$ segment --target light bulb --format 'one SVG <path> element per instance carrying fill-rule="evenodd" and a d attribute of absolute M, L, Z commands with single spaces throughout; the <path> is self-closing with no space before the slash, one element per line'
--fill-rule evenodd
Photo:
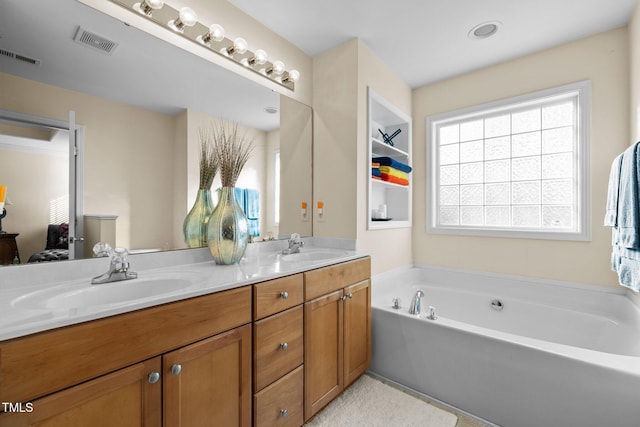
<path fill-rule="evenodd" d="M 242 38 L 239 37 L 234 40 L 233 45 L 228 47 L 226 51 L 228 55 L 232 55 L 236 53 L 240 54 L 244 54 L 248 49 L 248 45 L 246 41 Z"/>
<path fill-rule="evenodd" d="M 207 33 L 196 38 L 197 41 L 203 44 L 208 45 L 211 40 L 218 42 L 223 41 L 225 32 L 223 27 L 218 24 L 212 24 L 209 28 Z"/>
<path fill-rule="evenodd" d="M 260 49 L 257 49 L 254 54 L 253 58 L 249 59 L 248 63 L 251 65 L 255 64 L 260 65 L 264 64 L 267 60 L 267 54 L 264 50 Z"/>
<path fill-rule="evenodd" d="M 285 64 L 281 61 L 275 61 L 272 66 L 268 71 L 267 69 L 267 74 L 271 74 L 280 75 L 285 71 Z"/>
<path fill-rule="evenodd" d="M 209 28 L 209 32 L 211 39 L 215 40 L 216 41 L 221 41 L 224 39 L 225 31 L 223 27 L 221 25 L 217 24 L 212 24 Z"/>
<path fill-rule="evenodd" d="M 157 10 L 163 7 L 165 1 L 161 0 L 143 0 L 140 2 L 134 4 L 133 8 L 140 13 L 147 16 L 152 16 L 152 10 Z"/>
<path fill-rule="evenodd" d="M 197 16 L 195 12 L 191 8 L 187 7 L 183 7 L 179 13 L 179 18 L 169 21 L 168 26 L 174 30 L 174 31 L 182 33 L 186 25 L 190 27 L 196 24 L 197 20 Z"/>
<path fill-rule="evenodd" d="M 190 27 L 195 25 L 197 21 L 197 16 L 194 10 L 188 7 L 184 7 L 180 9 L 179 16 L 180 21 L 186 26 Z"/>
<path fill-rule="evenodd" d="M 295 70 L 291 70 L 283 79 L 282 78 L 283 82 L 291 81 L 292 82 L 296 82 L 299 80 L 300 76 L 300 72 L 294 69 Z"/>

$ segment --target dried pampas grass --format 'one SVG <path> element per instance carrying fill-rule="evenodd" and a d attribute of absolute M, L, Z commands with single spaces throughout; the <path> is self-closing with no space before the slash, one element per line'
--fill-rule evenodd
<path fill-rule="evenodd" d="M 223 187 L 234 187 L 243 168 L 250 157 L 253 150 L 253 140 L 246 135 L 246 132 L 240 131 L 238 123 L 233 122 L 221 121 L 211 125 L 210 131 L 212 135 L 213 143 L 213 150 L 217 159 L 220 172 L 221 182 Z"/>

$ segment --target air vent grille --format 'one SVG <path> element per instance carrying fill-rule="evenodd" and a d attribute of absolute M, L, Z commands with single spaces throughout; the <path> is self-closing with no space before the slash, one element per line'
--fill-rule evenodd
<path fill-rule="evenodd" d="M 23 62 L 36 66 L 40 66 L 43 62 L 41 60 L 29 57 L 12 51 L 0 48 L 0 56 L 2 56 L 17 60 Z"/>
<path fill-rule="evenodd" d="M 108 54 L 112 54 L 118 45 L 118 43 L 101 36 L 89 31 L 79 26 L 74 39 L 78 43 L 84 45 L 101 52 Z"/>

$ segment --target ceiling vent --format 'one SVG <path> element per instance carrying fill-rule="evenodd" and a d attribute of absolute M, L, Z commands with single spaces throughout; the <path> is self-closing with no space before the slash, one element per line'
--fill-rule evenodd
<path fill-rule="evenodd" d="M 41 60 L 29 57 L 12 51 L 0 48 L 0 56 L 9 58 L 39 67 L 42 63 Z"/>
<path fill-rule="evenodd" d="M 118 43 L 96 34 L 85 29 L 79 26 L 73 41 L 75 41 L 78 43 L 89 47 L 93 49 L 101 52 L 107 54 L 112 54 L 118 45 Z"/>

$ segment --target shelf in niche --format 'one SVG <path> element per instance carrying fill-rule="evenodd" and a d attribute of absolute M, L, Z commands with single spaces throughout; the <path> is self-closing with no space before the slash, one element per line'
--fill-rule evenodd
<path fill-rule="evenodd" d="M 408 157 L 408 153 L 386 143 L 376 138 L 372 138 L 372 157 L 391 157 L 397 160 L 400 159 L 400 160 L 404 159 L 406 163 Z"/>
<path fill-rule="evenodd" d="M 371 181 L 373 185 L 385 186 L 397 189 L 407 189 L 407 191 L 410 187 L 405 185 L 397 184 L 395 183 L 382 180 L 371 178 Z"/>

